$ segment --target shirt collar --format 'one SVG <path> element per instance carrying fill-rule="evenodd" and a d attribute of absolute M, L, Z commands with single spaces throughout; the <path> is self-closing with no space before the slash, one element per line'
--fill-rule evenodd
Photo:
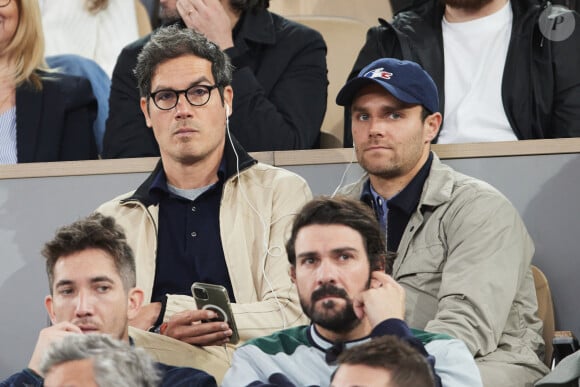
<path fill-rule="evenodd" d="M 411 215 L 416 209 L 421 197 L 423 191 L 423 187 L 427 178 L 429 175 L 431 166 L 433 159 L 433 155 L 431 151 L 427 160 L 415 176 L 408 185 L 388 202 L 389 209 L 394 206 L 398 208 L 408 215 Z"/>
<path fill-rule="evenodd" d="M 320 335 L 316 328 L 314 324 L 311 324 L 308 333 L 308 338 L 312 345 L 323 351 L 325 351 L 329 349 L 337 344 L 326 339 Z M 351 347 L 365 342 L 370 340 L 370 335 L 369 335 L 362 338 L 350 341 L 342 342 L 342 345 L 347 349 Z"/>
<path fill-rule="evenodd" d="M 159 203 L 162 197 L 166 196 L 170 194 L 167 184 L 167 178 L 165 172 L 162 167 L 158 172 L 154 178 L 152 183 L 149 189 L 149 193 L 150 197 L 154 200 L 154 203 Z M 226 174 L 226 164 L 225 157 L 222 157 L 218 170 L 218 184 L 223 184 Z"/>

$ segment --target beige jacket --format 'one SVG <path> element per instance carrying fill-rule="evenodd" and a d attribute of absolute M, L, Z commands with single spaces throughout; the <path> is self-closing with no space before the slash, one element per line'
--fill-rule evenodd
<path fill-rule="evenodd" d="M 188 344 L 170 337 L 141 330 L 133 327 L 129 327 L 129 335 L 136 346 L 145 349 L 155 361 L 169 365 L 180 367 L 190 367 L 202 370 L 213 376 L 218 384 L 221 385 L 222 380 L 230 365 L 229 359 L 231 359 L 235 348 L 229 345 L 223 347 L 217 346 L 211 346 L 201 347 Z"/>
<path fill-rule="evenodd" d="M 540 376 L 548 370 L 540 359 L 543 355 L 542 324 L 537 315 L 537 303 L 530 263 L 534 253 L 533 243 L 516 209 L 502 194 L 485 182 L 460 174 L 444 164 L 434 155 L 430 173 L 425 183 L 418 207 L 411 216 L 400 243 L 393 269 L 393 276 L 406 289 L 406 320 L 411 327 L 437 333 L 444 333 L 463 340 L 480 365 L 485 362 L 496 364 L 500 363 L 522 366 Z M 364 175 L 361 180 L 342 189 L 341 194 L 360 198 L 363 186 L 368 177 Z"/>
<path fill-rule="evenodd" d="M 239 179 L 235 171 L 225 180 L 220 208 L 221 238 L 226 262 L 236 301 L 232 306 L 241 341 L 256 337 L 270 334 L 278 330 L 309 322 L 302 311 L 295 287 L 289 278 L 289 264 L 284 246 L 295 214 L 311 197 L 311 192 L 305 180 L 290 171 L 255 162 L 246 155 L 241 154 L 242 164 Z M 144 290 L 146 303 L 151 299 L 156 265 L 158 205 L 144 205 L 143 195 L 147 194 L 151 179 L 162 166 L 158 166 L 148 180 L 137 191 L 122 195 L 100 206 L 97 211 L 114 217 L 125 230 L 130 246 L 134 249 L 137 271 L 137 286 Z M 196 309 L 193 297 L 169 294 L 164 321 L 179 311 Z"/>

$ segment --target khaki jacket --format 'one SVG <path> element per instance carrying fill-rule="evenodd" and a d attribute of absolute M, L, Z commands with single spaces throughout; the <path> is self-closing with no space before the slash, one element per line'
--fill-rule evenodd
<path fill-rule="evenodd" d="M 165 364 L 180 367 L 189 367 L 199 369 L 213 376 L 218 384 L 221 385 L 223 377 L 230 366 L 229 360 L 233 355 L 235 347 L 229 344 L 223 347 L 217 346 L 210 346 L 202 347 L 188 344 L 170 337 L 141 330 L 133 327 L 129 327 L 129 335 L 136 346 L 145 349 L 152 358 L 156 361 Z"/>
<path fill-rule="evenodd" d="M 543 356 L 542 324 L 537 315 L 537 303 L 530 263 L 534 252 L 533 243 L 517 211 L 501 193 L 485 182 L 461 174 L 443 164 L 435 154 L 430 173 L 424 185 L 419 205 L 411 217 L 401 240 L 393 269 L 393 276 L 406 289 L 406 320 L 411 327 L 437 333 L 444 333 L 463 340 L 478 362 L 495 362 L 522 365 L 541 375 L 546 373 L 547 369 L 541 360 Z M 359 181 L 343 188 L 340 193 L 352 197 L 360 198 L 363 186 L 368 176 L 364 176 Z"/>
<path fill-rule="evenodd" d="M 301 309 L 296 290 L 289 276 L 289 265 L 285 248 L 285 242 L 289 234 L 293 217 L 306 202 L 311 199 L 311 192 L 305 180 L 290 171 L 255 162 L 240 171 L 238 177 L 236 172 L 225 181 L 220 206 L 220 233 L 226 262 L 236 301 L 232 306 L 241 341 L 260 336 L 267 335 L 284 328 L 309 322 Z M 100 206 L 97 211 L 115 218 L 126 231 L 129 245 L 133 248 L 136 258 L 137 286 L 144 290 L 146 303 L 151 299 L 154 280 L 156 261 L 158 218 L 158 205 L 146 205 L 132 192 L 120 196 Z M 164 318 L 165 322 L 175 313 L 196 308 L 193 297 L 169 294 Z M 143 184 L 136 192 L 143 191 Z M 156 171 L 163 166 L 158 165 Z"/>

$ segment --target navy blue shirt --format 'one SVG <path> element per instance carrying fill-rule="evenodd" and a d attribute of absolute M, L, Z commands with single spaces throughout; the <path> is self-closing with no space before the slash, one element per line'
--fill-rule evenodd
<path fill-rule="evenodd" d="M 223 285 L 227 290 L 231 301 L 235 302 L 232 286 L 226 263 L 220 235 L 219 213 L 223 187 L 226 173 L 225 163 L 222 159 L 218 173 L 218 181 L 193 201 L 176 195 L 168 189 L 166 176 L 162 168 L 157 175 L 149 191 L 150 197 L 159 202 L 158 245 L 156 255 L 156 271 L 151 302 L 162 302 L 166 294 L 174 294 L 191 295 L 191 286 L 195 281 Z"/>
<path fill-rule="evenodd" d="M 433 159 L 432 153 L 430 153 L 428 159 L 418 172 L 405 188 L 389 200 L 386 203 L 388 210 L 385 217 L 378 201 L 385 198 L 375 198 L 371 190 L 370 179 L 365 182 L 361 196 L 361 200 L 372 207 L 381 226 L 387 230 L 386 240 L 388 251 L 397 252 L 402 236 L 412 214 L 418 206 L 426 179 L 429 175 Z"/>

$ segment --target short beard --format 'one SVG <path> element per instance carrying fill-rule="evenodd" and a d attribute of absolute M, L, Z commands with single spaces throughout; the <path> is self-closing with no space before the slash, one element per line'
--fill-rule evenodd
<path fill-rule="evenodd" d="M 489 4 L 493 0 L 441 0 L 445 5 L 453 8 L 465 10 L 470 11 L 475 11 L 480 9 Z"/>
<path fill-rule="evenodd" d="M 361 323 L 355 314 L 352 301 L 348 296 L 344 290 L 327 283 L 323 285 L 312 293 L 310 303 L 308 303 L 300 296 L 300 302 L 305 314 L 310 318 L 312 322 L 330 331 L 341 334 L 349 332 Z M 339 297 L 345 300 L 346 304 L 343 309 L 333 312 L 336 304 L 333 300 L 329 300 L 322 303 L 323 311 L 315 309 L 316 302 L 327 296 L 334 296 Z"/>
<path fill-rule="evenodd" d="M 360 165 L 368 174 L 379 177 L 385 179 L 390 179 L 398 177 L 402 175 L 403 171 L 400 165 L 389 164 L 377 165 L 372 161 L 370 161 L 364 158 L 364 152 L 360 151 L 357 155 L 357 159 Z"/>
<path fill-rule="evenodd" d="M 159 11 L 159 18 L 161 21 L 163 25 L 173 24 L 181 20 L 181 17 L 177 9 L 172 9 L 161 7 Z"/>

